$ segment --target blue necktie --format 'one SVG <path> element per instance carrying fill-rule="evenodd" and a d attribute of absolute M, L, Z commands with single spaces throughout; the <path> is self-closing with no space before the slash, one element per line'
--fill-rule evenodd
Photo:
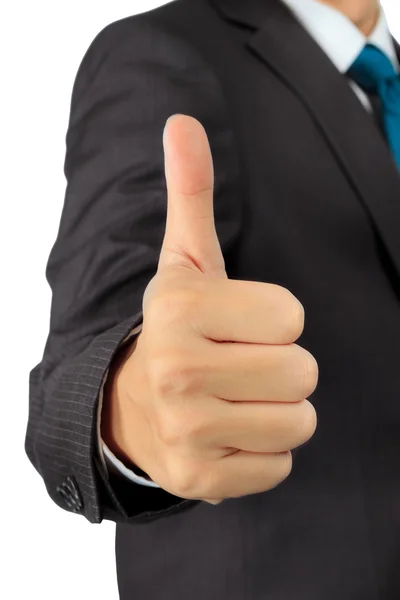
<path fill-rule="evenodd" d="M 380 49 L 368 43 L 350 68 L 348 74 L 362 89 L 368 93 L 376 94 L 380 98 L 382 109 L 383 124 L 389 146 L 400 170 L 400 76 L 396 71 L 388 57 Z"/>

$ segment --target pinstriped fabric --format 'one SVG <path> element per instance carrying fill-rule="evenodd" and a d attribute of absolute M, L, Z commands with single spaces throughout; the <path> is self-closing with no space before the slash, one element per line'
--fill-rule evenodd
<path fill-rule="evenodd" d="M 129 169 L 134 169 L 131 153 L 134 142 L 134 132 L 124 140 L 121 130 L 126 112 L 126 89 L 120 89 L 112 82 L 115 56 L 110 56 L 110 32 L 113 28 L 108 26 L 96 36 L 82 60 L 73 87 L 66 143 L 65 172 L 67 186 L 58 234 L 47 263 L 46 276 L 52 291 L 50 329 L 41 363 L 31 370 L 29 381 L 30 398 L 25 447 L 27 455 L 43 479 L 49 495 L 56 504 L 67 510 L 71 510 L 59 490 L 68 478 L 75 484 L 83 502 L 82 513 L 91 522 L 99 522 L 104 518 L 115 520 L 127 518 L 128 512 L 120 496 L 125 495 L 131 501 L 133 483 L 127 491 L 109 478 L 97 456 L 96 429 L 99 392 L 113 356 L 125 338 L 142 320 L 141 303 L 146 284 L 155 273 L 165 222 L 162 209 L 157 226 L 152 220 L 148 238 L 141 226 L 142 203 L 146 202 L 149 212 L 154 212 L 155 199 L 163 206 L 165 199 L 165 185 L 160 173 L 157 181 L 153 180 L 154 196 L 137 194 L 131 189 Z M 143 504 L 149 507 L 153 505 L 143 495 Z M 129 513 L 141 512 L 136 505 Z M 115 156 L 117 145 L 122 157 Z"/>
<path fill-rule="evenodd" d="M 46 276 L 52 291 L 50 329 L 42 360 L 30 373 L 30 412 L 26 438 L 26 452 L 43 478 L 50 496 L 57 504 L 68 510 L 76 510 L 82 496 L 82 512 L 91 523 L 106 518 L 117 521 L 146 518 L 171 511 L 188 503 L 160 489 L 141 486 L 106 472 L 96 445 L 96 413 L 101 385 L 113 356 L 128 333 L 140 322 L 143 297 L 147 285 L 156 272 L 165 229 L 167 205 L 162 134 L 166 119 L 173 113 L 188 113 L 202 121 L 209 135 L 215 166 L 215 216 L 219 239 L 225 253 L 231 250 L 241 232 L 241 203 L 237 201 L 239 185 L 234 141 L 219 83 L 201 55 L 175 34 L 166 31 L 145 14 L 111 23 L 96 36 L 83 57 L 74 82 L 66 141 L 65 173 L 67 185 L 58 234 L 48 260 Z"/>
<path fill-rule="evenodd" d="M 96 414 L 99 391 L 104 374 L 114 354 L 127 333 L 143 319 L 140 312 L 95 338 L 84 351 L 67 362 L 56 381 L 52 382 L 47 388 L 41 377 L 41 365 L 37 365 L 30 373 L 30 415 L 26 437 L 26 451 L 31 461 L 44 479 L 50 497 L 62 508 L 66 508 L 63 498 L 55 489 L 69 476 L 74 476 L 82 496 L 84 513 L 89 522 L 100 522 L 101 517 L 98 476 L 92 463 L 96 447 Z"/>

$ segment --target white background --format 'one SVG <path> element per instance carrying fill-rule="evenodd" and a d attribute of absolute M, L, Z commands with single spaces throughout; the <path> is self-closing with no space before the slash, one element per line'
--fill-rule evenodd
<path fill-rule="evenodd" d="M 82 517 L 62 511 L 48 497 L 41 479 L 25 457 L 24 442 L 28 402 L 28 373 L 41 359 L 49 323 L 50 291 L 45 278 L 45 264 L 56 235 L 65 192 L 63 169 L 65 139 L 73 81 L 80 62 L 91 41 L 104 26 L 116 20 L 164 4 L 159 0 L 121 0 L 117 2 L 86 0 L 60 2 L 37 0 L 32 2 L 10 2 L 2 15 L 1 50 L 1 174 L 3 194 L 0 211 L 0 267 L 0 310 L 2 338 L 0 344 L 2 350 L 0 444 L 1 467 L 0 478 L 1 557 L 0 597 L 6 600 L 33 598 L 44 600 L 91 599 L 118 600 L 114 554 L 114 524 L 105 521 L 100 525 L 92 525 Z M 384 0 L 383 4 L 394 34 L 400 40 L 400 0 Z"/>

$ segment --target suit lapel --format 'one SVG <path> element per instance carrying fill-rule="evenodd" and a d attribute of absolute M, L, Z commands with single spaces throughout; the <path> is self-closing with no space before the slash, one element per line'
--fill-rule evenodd
<path fill-rule="evenodd" d="M 246 25 L 254 30 L 247 43 L 250 50 L 281 78 L 293 91 L 308 110 L 342 168 L 359 199 L 384 243 L 400 277 L 400 174 L 386 143 L 377 127 L 350 87 L 345 77 L 339 73 L 330 60 L 293 16 L 287 7 L 277 0 L 213 0 L 227 18 Z"/>

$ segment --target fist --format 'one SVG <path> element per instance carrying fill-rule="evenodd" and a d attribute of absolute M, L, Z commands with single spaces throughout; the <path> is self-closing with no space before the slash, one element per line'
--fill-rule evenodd
<path fill-rule="evenodd" d="M 210 148 L 205 131 L 199 122 L 187 116 L 176 115 L 168 120 L 164 133 L 165 172 L 168 192 L 166 227 L 157 272 L 147 286 L 143 300 L 143 328 L 122 366 L 116 384 L 118 438 L 126 456 L 143 470 L 162 488 L 179 497 L 217 503 L 226 498 L 238 497 L 272 489 L 289 476 L 292 465 L 291 450 L 311 439 L 316 427 L 316 412 L 307 398 L 316 389 L 319 368 L 313 355 L 295 343 L 304 329 L 304 308 L 290 291 L 274 284 L 228 279 L 223 256 L 216 232 L 213 209 L 213 166 Z"/>

